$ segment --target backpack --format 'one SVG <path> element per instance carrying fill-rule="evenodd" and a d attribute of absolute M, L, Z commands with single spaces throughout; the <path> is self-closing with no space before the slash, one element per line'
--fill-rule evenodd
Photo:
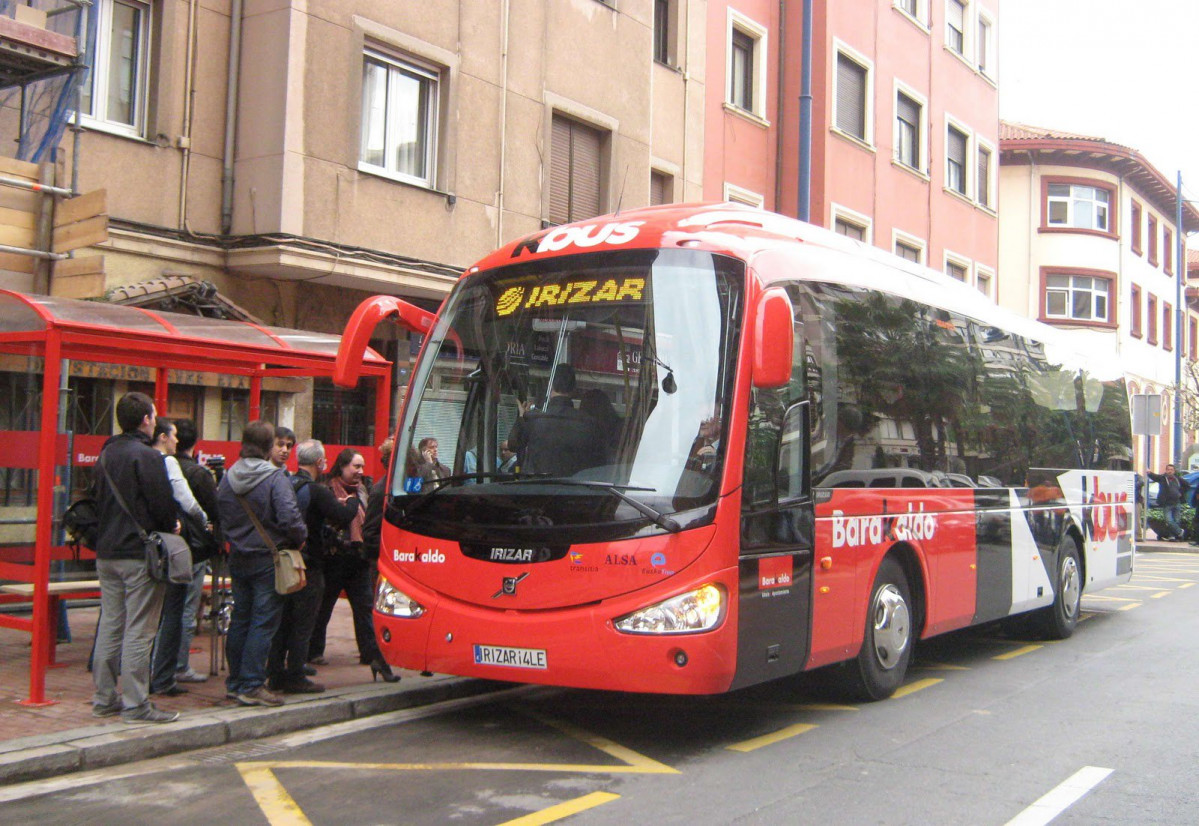
<path fill-rule="evenodd" d="M 89 496 L 81 499 L 72 504 L 63 515 L 62 523 L 71 547 L 77 558 L 80 546 L 94 550 L 98 537 L 100 522 L 97 503 L 94 498 Z"/>

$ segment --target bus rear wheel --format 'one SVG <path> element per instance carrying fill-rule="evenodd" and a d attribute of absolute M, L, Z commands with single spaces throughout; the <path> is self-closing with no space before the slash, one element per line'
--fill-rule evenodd
<path fill-rule="evenodd" d="M 903 682 L 911 658 L 913 643 L 913 629 L 910 590 L 903 568 L 894 558 L 888 557 L 881 565 L 874 583 L 866 617 L 864 643 L 855 662 L 850 664 L 851 689 L 856 696 L 865 700 L 880 700 L 891 696 Z"/>
<path fill-rule="evenodd" d="M 1040 610 L 1038 617 L 1043 635 L 1046 639 L 1057 640 L 1069 638 L 1076 628 L 1081 611 L 1081 599 L 1083 587 L 1083 577 L 1078 547 L 1073 538 L 1067 536 L 1062 539 L 1056 554 L 1055 597 L 1052 605 Z"/>

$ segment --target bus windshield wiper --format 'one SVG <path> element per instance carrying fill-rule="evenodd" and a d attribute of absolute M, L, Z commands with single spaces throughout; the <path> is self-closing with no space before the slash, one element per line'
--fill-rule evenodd
<path fill-rule="evenodd" d="M 626 494 L 625 491 L 655 491 L 655 488 L 619 484 L 595 480 L 577 480 L 545 475 L 538 475 L 529 477 L 510 479 L 498 484 L 540 483 L 545 482 L 567 486 L 592 488 L 604 490 L 629 505 L 663 529 L 673 533 L 681 530 L 681 526 L 671 517 Z"/>

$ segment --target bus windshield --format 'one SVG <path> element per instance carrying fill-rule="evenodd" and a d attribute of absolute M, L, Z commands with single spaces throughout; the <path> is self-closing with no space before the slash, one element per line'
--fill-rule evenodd
<path fill-rule="evenodd" d="M 744 265 L 739 261 L 692 250 L 638 250 L 587 254 L 509 266 L 466 276 L 449 296 L 414 375 L 396 454 L 391 521 L 430 536 L 535 541 L 540 533 L 561 542 L 599 541 L 643 532 L 673 531 L 710 521 L 724 459 L 725 411 L 729 407 L 737 348 Z"/>

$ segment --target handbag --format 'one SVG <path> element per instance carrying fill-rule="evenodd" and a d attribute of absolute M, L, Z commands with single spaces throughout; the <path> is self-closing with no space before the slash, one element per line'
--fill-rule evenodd
<path fill-rule="evenodd" d="M 156 581 L 177 584 L 189 584 L 193 579 L 191 551 L 185 540 L 177 534 L 157 531 L 147 533 L 131 512 L 118 488 L 114 483 L 107 469 L 102 457 L 98 463 L 119 506 L 136 526 L 144 546 L 147 571 L 150 577 Z"/>
<path fill-rule="evenodd" d="M 179 518 L 182 526 L 181 535 L 185 540 L 191 550 L 193 562 L 198 563 L 208 560 L 219 552 L 219 543 L 215 535 L 196 516 L 180 510 Z"/>
<path fill-rule="evenodd" d="M 276 592 L 282 595 L 291 595 L 301 590 L 307 585 L 306 566 L 299 550 L 278 548 L 273 540 L 249 505 L 243 495 L 237 497 L 263 541 L 272 553 L 274 566 Z"/>

